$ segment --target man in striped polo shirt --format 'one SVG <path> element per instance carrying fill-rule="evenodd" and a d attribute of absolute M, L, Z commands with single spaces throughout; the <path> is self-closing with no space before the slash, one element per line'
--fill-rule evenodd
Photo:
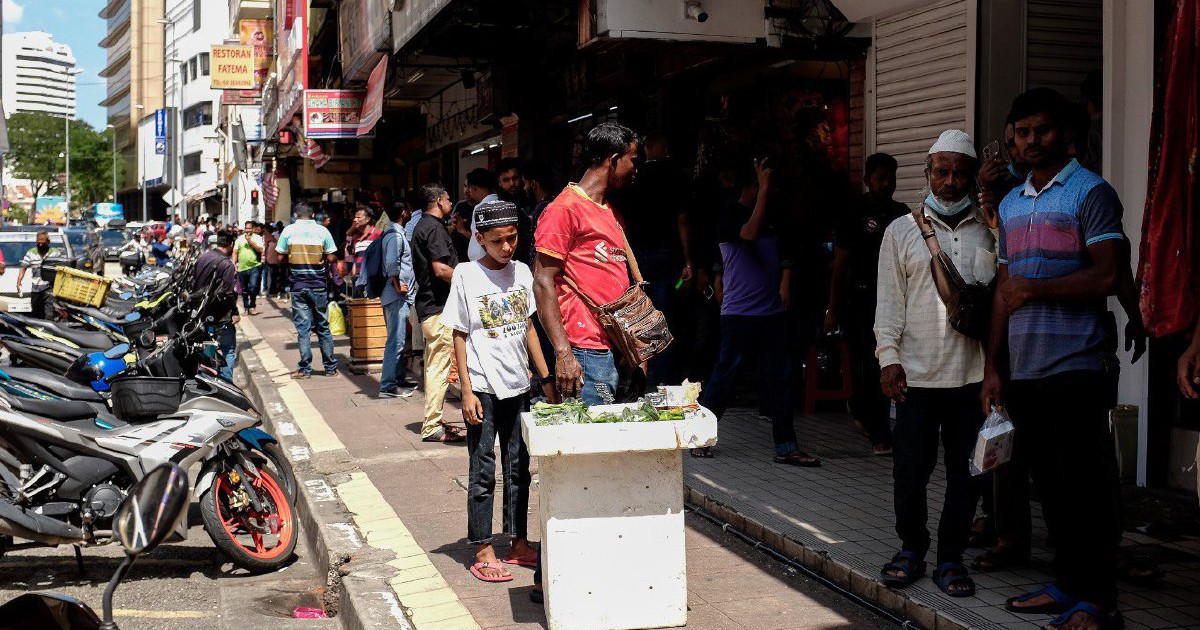
<path fill-rule="evenodd" d="M 313 221 L 313 209 L 305 203 L 296 203 L 293 208 L 293 214 L 298 220 L 283 229 L 276 244 L 276 252 L 280 254 L 288 270 L 288 279 L 291 289 L 292 319 L 297 331 L 300 356 L 297 371 L 291 374 L 294 379 L 308 379 L 312 373 L 311 333 L 316 332 L 319 341 L 326 376 L 336 376 L 338 372 L 333 340 L 327 319 L 328 297 L 325 265 L 334 263 L 337 247 L 328 229 Z"/>
<path fill-rule="evenodd" d="M 1115 557 L 1118 545 L 1116 500 L 1117 466 L 1107 419 L 1112 386 L 1108 376 L 1115 358 L 1105 349 L 1110 340 L 1103 324 L 1109 296 L 1116 292 L 1125 238 L 1121 224 L 1122 208 L 1115 190 L 1098 175 L 1084 168 L 1069 155 L 1071 105 L 1058 93 L 1042 87 L 1016 97 L 1011 112 L 1018 155 L 1032 169 L 1023 184 L 1010 192 L 1000 204 L 999 275 L 982 398 L 985 409 L 1004 402 L 1016 428 L 1017 453 L 1027 459 L 1041 498 L 1049 534 L 1057 543 L 1054 565 L 1057 583 L 1010 600 L 1007 607 L 1015 612 L 1060 614 L 1047 628 L 1101 629 L 1118 627 Z"/>

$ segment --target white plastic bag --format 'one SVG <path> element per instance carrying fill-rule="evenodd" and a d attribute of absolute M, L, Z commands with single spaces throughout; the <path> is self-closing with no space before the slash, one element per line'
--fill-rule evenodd
<path fill-rule="evenodd" d="M 1014 434 L 1015 430 L 1006 412 L 993 406 L 978 435 L 976 444 L 969 464 L 969 468 L 972 475 L 977 476 L 994 469 L 1007 462 L 1011 459 Z"/>

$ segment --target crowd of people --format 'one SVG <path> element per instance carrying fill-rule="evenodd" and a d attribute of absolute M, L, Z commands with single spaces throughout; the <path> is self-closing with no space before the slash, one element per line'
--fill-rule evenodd
<path fill-rule="evenodd" d="M 546 165 L 509 160 L 467 173 L 458 202 L 442 184 L 426 183 L 413 201 L 386 208 L 362 204 L 338 239 L 307 203 L 296 203 L 290 226 L 248 224 L 242 236 L 218 235 L 217 248 L 236 264 L 246 314 L 255 314 L 255 293 L 288 290 L 300 348 L 297 380 L 312 376 L 311 334 L 317 334 L 326 376 L 339 373 L 326 314 L 329 298 L 345 293 L 381 298 L 388 337 L 379 397 L 409 397 L 414 387 L 406 370 L 407 321 L 423 340 L 424 441 L 467 442 L 470 458 L 468 540 L 477 546 L 472 574 L 488 583 L 513 579 L 505 565 L 539 565 L 527 538 L 529 460 L 516 419 L 533 398 L 577 398 L 590 405 L 634 399 L 654 385 L 690 378 L 704 381 L 701 403 L 720 417 L 733 403 L 750 360 L 757 359 L 761 414 L 772 423 L 774 462 L 803 467 L 820 466 L 796 433 L 794 379 L 800 351 L 817 334 L 839 334 L 850 347 L 854 393 L 848 405 L 873 454 L 894 456 L 894 503 L 900 550 L 880 571 L 881 581 L 902 588 L 924 576 L 931 541 L 925 495 L 942 446 L 947 481 L 931 578 L 950 597 L 973 595 L 976 587 L 964 562 L 979 502 L 998 543 L 971 565 L 977 570 L 1008 568 L 1029 561 L 1031 479 L 1039 494 L 1055 549 L 1055 583 L 1006 602 L 1012 612 L 1058 614 L 1051 628 L 1119 628 L 1116 595 L 1120 503 L 1114 452 L 1106 414 L 1115 404 L 1117 335 L 1106 297 L 1117 296 L 1130 321 L 1125 336 L 1144 345 L 1119 197 L 1103 178 L 1081 165 L 1089 135 L 1079 133 L 1074 106 L 1052 89 L 1034 89 L 1015 99 L 1006 124 L 1006 147 L 983 160 L 967 132 L 947 129 L 927 151 L 925 199 L 895 199 L 897 161 L 884 153 L 865 159 L 862 192 L 830 222 L 827 291 L 797 293 L 796 286 L 814 287 L 806 243 L 821 243 L 789 211 L 773 155 L 717 165 L 712 189 L 695 185 L 658 135 L 644 138 L 615 123 L 599 124 L 582 141 L 583 176 L 564 186 Z M 595 312 L 631 288 L 631 269 L 645 269 L 646 292 L 682 340 L 646 365 L 623 365 Z M 1016 427 L 1013 460 L 992 474 L 972 477 L 967 463 L 986 415 L 1005 409 Z M 504 492 L 503 529 L 513 540 L 508 555 L 497 557 L 491 520 L 498 443 Z M 458 374 L 465 430 L 442 413 L 453 372 Z M 988 286 L 988 303 L 964 306 L 950 291 Z M 1197 360 L 1180 367 L 1180 387 L 1190 390 Z M 942 281 L 947 268 L 962 279 L 958 289 Z M 720 456 L 714 449 L 695 449 L 693 457 Z"/>

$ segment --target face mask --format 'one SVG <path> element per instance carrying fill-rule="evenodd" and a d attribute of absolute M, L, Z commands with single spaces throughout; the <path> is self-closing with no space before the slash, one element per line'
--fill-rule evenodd
<path fill-rule="evenodd" d="M 39 253 L 43 254 L 47 253 L 50 248 L 49 244 L 42 245 L 40 244 L 36 246 Z"/>
<path fill-rule="evenodd" d="M 959 201 L 948 207 L 944 205 L 930 192 L 925 201 L 925 204 L 941 216 L 953 216 L 958 214 L 970 207 L 971 203 L 970 194 L 966 195 Z"/>

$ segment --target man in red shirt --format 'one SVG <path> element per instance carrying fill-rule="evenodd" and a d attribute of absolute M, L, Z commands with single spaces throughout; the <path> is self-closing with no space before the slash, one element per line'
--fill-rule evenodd
<path fill-rule="evenodd" d="M 615 398 L 618 376 L 610 341 L 585 302 L 563 279 L 568 276 L 595 304 L 605 304 L 619 298 L 630 286 L 624 232 L 614 213 L 606 203 L 608 193 L 626 186 L 635 176 L 639 140 L 632 130 L 614 123 L 604 123 L 591 130 L 586 139 L 582 157 L 588 169 L 578 183 L 569 184 L 540 216 L 535 235 L 537 258 L 534 282 L 538 316 L 554 348 L 557 360 L 557 387 L 563 397 L 578 397 L 588 405 L 611 403 Z"/>

